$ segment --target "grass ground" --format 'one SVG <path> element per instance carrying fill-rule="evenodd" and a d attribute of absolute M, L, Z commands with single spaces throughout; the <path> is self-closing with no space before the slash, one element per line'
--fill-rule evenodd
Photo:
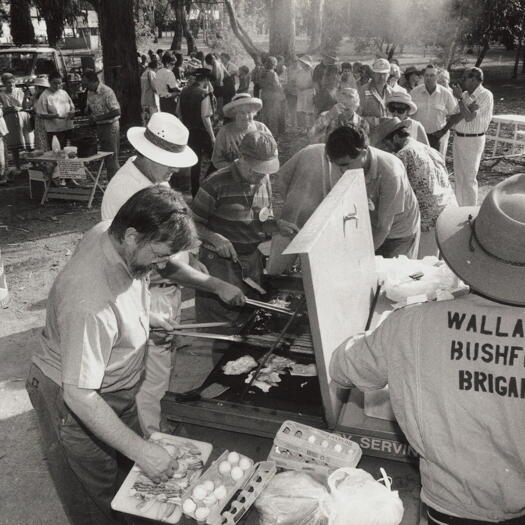
<path fill-rule="evenodd" d="M 58 201 L 52 201 L 41 207 L 37 198 L 31 202 L 28 197 L 27 181 L 23 176 L 9 186 L 0 188 L 0 244 L 12 300 L 8 308 L 0 312 L 0 441 L 0 525 L 67 525 L 66 521 L 47 472 L 46 461 L 39 449 L 36 420 L 24 388 L 24 381 L 32 354 L 37 347 L 39 330 L 44 321 L 46 297 L 51 283 L 70 255 L 82 234 L 99 220 L 100 197 L 96 200 L 93 209 L 87 210 L 84 204 Z M 483 65 L 486 75 L 486 84 L 495 94 L 495 113 L 524 114 L 525 74 L 516 81 L 510 81 L 512 62 L 511 54 L 498 49 L 491 52 Z M 512 161 L 483 162 L 479 177 L 482 196 L 496 183 L 510 174 L 525 170 L 523 158 Z M 279 140 L 281 160 L 286 160 L 305 143 L 305 138 L 289 132 Z M 399 57 L 402 64 L 424 65 L 431 57 L 409 53 Z M 366 57 L 345 54 L 344 48 L 339 56 L 352 61 Z M 160 43 L 158 47 L 167 47 L 168 41 Z"/>

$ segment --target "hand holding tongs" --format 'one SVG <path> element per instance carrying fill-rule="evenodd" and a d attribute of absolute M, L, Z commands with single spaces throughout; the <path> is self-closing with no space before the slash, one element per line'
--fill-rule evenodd
<path fill-rule="evenodd" d="M 271 304 L 247 298 L 246 297 L 245 304 L 253 306 L 259 308 L 269 310 L 288 315 L 293 315 L 292 311 L 286 308 Z"/>

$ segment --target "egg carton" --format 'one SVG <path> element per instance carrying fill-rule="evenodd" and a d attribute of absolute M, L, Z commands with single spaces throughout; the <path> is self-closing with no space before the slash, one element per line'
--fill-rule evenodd
<path fill-rule="evenodd" d="M 218 459 L 214 461 L 206 471 L 202 474 L 200 478 L 189 486 L 182 497 L 182 508 L 185 515 L 194 519 L 200 523 L 205 523 L 209 525 L 217 525 L 221 523 L 221 513 L 235 494 L 251 477 L 254 472 L 254 462 L 246 456 L 239 454 L 240 458 L 246 458 L 249 462 L 249 468 L 243 470 L 243 475 L 239 479 L 234 480 L 229 473 L 225 474 L 220 474 L 219 467 L 223 462 L 227 462 L 230 451 L 226 450 Z M 223 484 L 227 490 L 220 497 L 216 497 L 216 501 L 208 504 L 205 500 L 210 494 L 204 498 L 196 499 L 194 493 L 195 487 L 205 484 L 208 480 L 214 483 L 215 490 Z M 209 513 L 203 517 L 197 515 L 197 510 L 202 507 L 209 508 Z M 196 508 L 189 510 L 184 503 L 188 500 L 192 500 Z"/>
<path fill-rule="evenodd" d="M 274 439 L 274 443 L 267 460 L 274 461 L 278 467 L 293 470 L 300 470 L 325 474 L 335 469 L 343 467 L 355 467 L 360 461 L 362 454 L 360 446 L 356 443 L 341 436 L 306 425 L 289 420 L 282 424 Z"/>
<path fill-rule="evenodd" d="M 255 469 L 251 477 L 247 481 L 238 495 L 228 506 L 228 507 L 221 515 L 221 519 L 217 525 L 236 525 L 239 521 L 250 508 L 276 474 L 277 467 L 274 461 L 264 461 L 256 464 Z"/>

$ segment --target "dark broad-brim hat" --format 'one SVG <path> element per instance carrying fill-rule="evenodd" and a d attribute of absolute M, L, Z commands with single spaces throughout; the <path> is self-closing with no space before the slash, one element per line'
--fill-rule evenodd
<path fill-rule="evenodd" d="M 412 74 L 416 74 L 421 75 L 421 72 L 414 66 L 410 66 L 405 70 L 404 74 L 407 78 Z"/>
<path fill-rule="evenodd" d="M 201 67 L 196 69 L 191 73 L 197 80 L 207 79 L 211 82 L 215 81 L 215 76 L 212 72 L 212 71 L 206 68 Z"/>
<path fill-rule="evenodd" d="M 272 133 L 265 131 L 253 131 L 246 134 L 243 138 L 239 146 L 239 153 L 252 170 L 258 173 L 265 174 L 271 174 L 277 172 L 280 166 L 279 162 L 277 145 Z"/>
<path fill-rule="evenodd" d="M 379 145 L 383 140 L 393 133 L 399 129 L 408 127 L 408 123 L 399 119 L 397 116 L 392 118 L 388 118 L 382 119 L 379 125 L 376 129 L 371 138 L 371 143 L 375 146 Z"/>
<path fill-rule="evenodd" d="M 262 109 L 263 105 L 262 100 L 258 98 L 254 97 L 247 93 L 240 93 L 235 95 L 229 103 L 223 106 L 223 113 L 225 117 L 231 118 L 233 117 L 235 109 L 242 106 L 250 107 L 254 113 L 258 113 Z"/>
<path fill-rule="evenodd" d="M 525 223 L 525 174 L 517 174 L 497 184 L 488 194 L 480 207 L 449 207 L 442 212 L 438 219 L 436 227 L 437 242 L 443 258 L 454 272 L 477 293 L 495 301 L 520 306 L 525 306 Z"/>
<path fill-rule="evenodd" d="M 335 64 L 337 61 L 337 57 L 329 52 L 325 52 L 321 54 L 322 57 L 326 59 L 333 64 Z"/>

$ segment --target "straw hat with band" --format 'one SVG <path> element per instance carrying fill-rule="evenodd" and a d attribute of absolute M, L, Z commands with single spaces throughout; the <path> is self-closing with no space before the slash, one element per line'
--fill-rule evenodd
<path fill-rule="evenodd" d="M 158 112 L 152 115 L 146 127 L 132 127 L 127 132 L 127 136 L 128 140 L 134 149 L 149 159 L 162 165 L 170 167 L 190 167 L 196 164 L 198 160 L 197 156 L 191 148 L 187 146 L 189 132 L 179 119 L 170 113 Z"/>
<path fill-rule="evenodd" d="M 322 57 L 328 61 L 334 64 L 337 62 L 337 57 L 327 52 L 326 53 L 322 53 Z"/>
<path fill-rule="evenodd" d="M 379 125 L 376 129 L 371 138 L 371 142 L 374 146 L 380 144 L 383 140 L 396 131 L 403 128 L 407 128 L 408 124 L 406 121 L 402 121 L 397 116 L 392 118 L 386 118 L 381 120 Z"/>
<path fill-rule="evenodd" d="M 403 104 L 409 107 L 408 115 L 413 115 L 417 110 L 417 105 L 414 103 L 410 94 L 402 92 L 394 92 L 389 95 L 387 95 L 385 103 L 387 107 L 390 103 Z"/>
<path fill-rule="evenodd" d="M 253 171 L 263 174 L 271 174 L 277 172 L 280 166 L 278 155 L 277 145 L 273 136 L 270 132 L 264 131 L 253 131 L 247 133 L 243 138 L 239 146 L 239 153 L 244 160 Z"/>
<path fill-rule="evenodd" d="M 390 65 L 389 61 L 383 58 L 378 58 L 373 64 L 371 68 L 373 73 L 381 73 L 385 74 L 386 73 L 390 74 Z"/>
<path fill-rule="evenodd" d="M 45 88 L 49 88 L 50 86 L 49 81 L 47 77 L 38 77 L 32 80 L 31 84 L 32 86 L 36 86 Z"/>
<path fill-rule="evenodd" d="M 247 106 L 251 107 L 254 113 L 258 113 L 262 108 L 263 104 L 261 99 L 254 97 L 247 93 L 240 93 L 235 95 L 229 103 L 223 106 L 223 113 L 226 117 L 231 118 L 234 116 L 233 113 L 236 108 L 243 106 Z"/>
<path fill-rule="evenodd" d="M 525 174 L 517 174 L 497 184 L 488 194 L 480 207 L 450 207 L 445 209 L 439 217 L 436 226 L 437 242 L 443 258 L 454 272 L 477 293 L 489 299 L 506 304 L 525 306 L 525 244 L 523 240 L 525 233 Z"/>

